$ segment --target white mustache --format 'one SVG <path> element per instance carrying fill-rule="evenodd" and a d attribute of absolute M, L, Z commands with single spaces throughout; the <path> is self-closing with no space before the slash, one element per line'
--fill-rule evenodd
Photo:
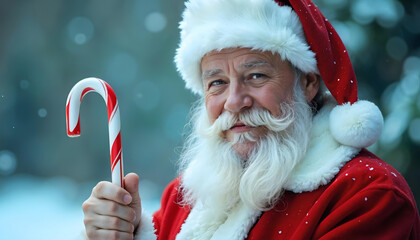
<path fill-rule="evenodd" d="M 200 133 L 207 137 L 213 136 L 217 136 L 224 131 L 231 129 L 236 123 L 240 122 L 247 126 L 256 127 L 265 127 L 271 131 L 276 132 L 282 131 L 288 128 L 293 122 L 295 120 L 294 111 L 291 104 L 284 103 L 280 106 L 282 114 L 282 116 L 278 118 L 274 117 L 268 110 L 264 109 L 253 109 L 245 111 L 239 114 L 233 114 L 229 112 L 223 112 L 209 128 L 200 130 Z"/>

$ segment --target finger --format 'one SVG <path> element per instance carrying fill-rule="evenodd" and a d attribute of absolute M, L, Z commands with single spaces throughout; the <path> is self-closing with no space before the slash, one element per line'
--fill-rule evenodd
<path fill-rule="evenodd" d="M 124 179 L 124 185 L 126 190 L 132 195 L 138 195 L 139 187 L 138 189 L 139 181 L 139 177 L 137 174 L 133 173 L 130 173 L 126 175 Z"/>
<path fill-rule="evenodd" d="M 132 198 L 130 194 L 124 189 L 116 185 L 109 182 L 101 181 L 103 182 L 100 182 L 93 188 L 92 193 L 93 196 L 100 199 L 106 199 L 118 202 L 119 203 L 127 205 L 128 204 L 132 201 Z"/>
<path fill-rule="evenodd" d="M 139 177 L 136 173 L 130 173 L 125 176 L 124 181 L 124 185 L 126 190 L 131 194 L 132 199 L 131 204 L 127 205 L 134 209 L 136 217 L 136 219 L 132 221 L 136 229 L 140 223 L 140 218 L 142 210 L 141 209 L 141 200 L 139 194 Z"/>
<path fill-rule="evenodd" d="M 120 218 L 116 217 L 109 216 L 97 215 L 94 219 L 88 218 L 85 219 L 85 224 L 100 229 L 114 230 L 122 232 L 133 233 L 134 229 L 134 227 L 132 223 L 124 220 Z"/>
<path fill-rule="evenodd" d="M 97 199 L 93 201 L 85 204 L 84 204 L 83 208 L 86 209 L 85 214 L 87 215 L 91 213 L 96 214 L 117 217 L 127 221 L 134 221 L 136 217 L 136 213 L 135 210 L 128 206 L 122 205 L 116 202 L 108 200 L 101 199 Z"/>
<path fill-rule="evenodd" d="M 139 194 L 139 177 L 137 174 L 133 173 L 128 173 L 124 179 L 125 189 L 131 194 L 132 200 L 129 206 L 135 209 L 137 214 L 140 214 L 141 212 L 141 200 Z"/>
<path fill-rule="evenodd" d="M 92 228 L 86 230 L 86 234 L 90 240 L 101 240 L 105 239 L 114 240 L 133 240 L 133 235 L 132 233 L 122 232 L 114 230 L 102 229 Z"/>
<path fill-rule="evenodd" d="M 124 179 L 125 188 L 130 194 L 132 198 L 132 200 L 130 204 L 129 205 L 134 208 L 141 212 L 141 200 L 139 194 L 139 177 L 137 174 L 133 173 L 128 173 Z"/>

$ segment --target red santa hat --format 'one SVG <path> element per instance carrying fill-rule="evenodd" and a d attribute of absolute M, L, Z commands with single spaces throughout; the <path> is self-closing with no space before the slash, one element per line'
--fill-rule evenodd
<path fill-rule="evenodd" d="M 335 139 L 342 144 L 360 148 L 369 146 L 378 140 L 382 130 L 383 118 L 379 109 L 371 102 L 358 100 L 356 77 L 346 49 L 340 38 L 328 20 L 311 0 L 292 0 L 288 1 L 270 0 L 191 0 L 186 3 L 186 9 L 183 14 L 183 19 L 180 24 L 181 34 L 181 40 L 175 56 L 175 61 L 177 68 L 185 82 L 187 87 L 197 94 L 203 95 L 203 88 L 201 78 L 201 59 L 205 54 L 214 50 L 236 47 L 250 48 L 279 54 L 283 60 L 287 60 L 304 73 L 316 73 L 320 74 L 326 86 L 336 100 L 338 104 L 332 111 L 330 115 L 330 130 Z"/>

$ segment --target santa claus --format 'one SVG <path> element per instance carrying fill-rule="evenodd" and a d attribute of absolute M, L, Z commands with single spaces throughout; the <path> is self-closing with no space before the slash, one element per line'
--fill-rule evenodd
<path fill-rule="evenodd" d="M 393 168 L 365 149 L 378 140 L 382 129 L 383 119 L 380 111 L 373 103 L 358 99 L 356 78 L 347 52 L 336 31 L 315 5 L 309 0 L 276 1 L 269 0 L 189 0 L 180 24 L 181 38 L 175 59 L 177 67 L 188 88 L 200 96 L 201 101 L 194 107 L 191 122 L 193 129 L 187 140 L 179 164 L 181 175 L 166 187 L 161 202 L 161 207 L 152 217 L 142 213 L 138 187 L 138 175 L 131 173 L 125 177 L 125 190 L 108 182 L 100 182 L 83 205 L 85 215 L 86 237 L 90 239 L 174 239 L 182 240 L 204 239 L 420 239 L 420 224 L 418 211 L 412 193 L 402 176 Z"/>

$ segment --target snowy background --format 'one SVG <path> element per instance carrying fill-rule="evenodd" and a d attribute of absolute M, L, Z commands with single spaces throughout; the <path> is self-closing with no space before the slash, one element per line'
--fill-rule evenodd
<path fill-rule="evenodd" d="M 65 102 L 69 91 L 76 82 L 86 77 L 95 76 L 106 80 L 115 90 L 120 105 L 125 172 L 137 172 L 141 178 L 140 189 L 146 211 L 152 212 L 158 208 L 160 196 L 165 185 L 176 176 L 176 162 L 182 145 L 184 128 L 191 104 L 197 99 L 187 91 L 174 66 L 173 59 L 179 36 L 177 27 L 184 5 L 182 0 L 124 0 L 75 0 L 71 1 L 57 0 L 0 0 L 0 240 L 51 239 L 73 239 L 83 227 L 81 204 L 90 194 L 92 188 L 98 181 L 110 179 L 106 106 L 98 94 L 88 94 L 83 101 L 81 108 L 82 137 L 69 139 L 65 131 Z M 402 172 L 419 203 L 420 195 L 420 26 L 420 2 L 415 0 L 316 0 L 317 4 L 339 33 L 348 49 L 358 78 L 360 98 L 375 102 L 384 113 L 385 123 L 383 134 L 379 142 L 369 149 Z"/>
<path fill-rule="evenodd" d="M 1 183 L 0 188 L 0 239 L 29 239 L 34 240 L 57 239 L 64 240 L 77 238 L 84 227 L 83 222 L 83 214 L 81 209 L 81 205 L 90 192 L 92 187 L 97 183 L 93 182 L 80 184 L 71 179 L 63 177 L 54 177 L 46 179 L 41 179 L 33 176 L 25 175 L 17 175 Z M 142 206 L 145 211 L 151 213 L 157 210 L 159 206 L 159 202 L 158 193 L 154 190 L 156 186 L 149 182 L 142 181 L 140 195 L 144 196 Z"/>

